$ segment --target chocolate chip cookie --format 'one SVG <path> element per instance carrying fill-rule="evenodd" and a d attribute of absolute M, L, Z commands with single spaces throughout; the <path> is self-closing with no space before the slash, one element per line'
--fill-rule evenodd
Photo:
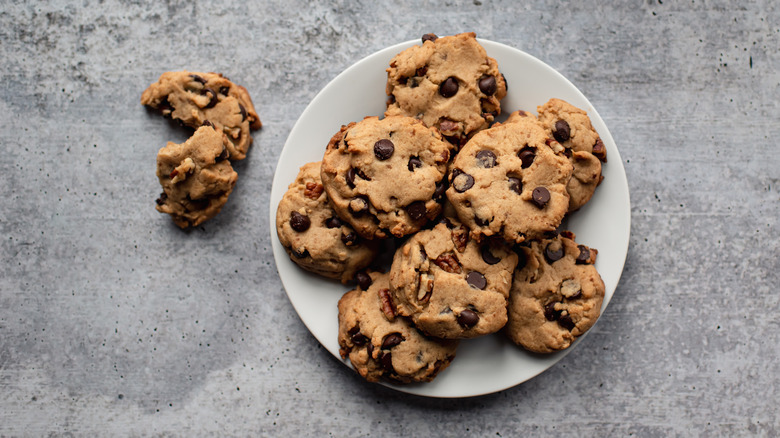
<path fill-rule="evenodd" d="M 338 341 L 342 358 L 349 358 L 352 365 L 361 376 L 367 380 L 374 382 L 383 378 L 402 383 L 431 381 L 450 364 L 455 355 L 458 341 L 444 340 L 427 337 L 415 328 L 408 319 L 396 315 L 390 294 L 388 280 L 389 275 L 372 272 L 370 284 L 366 289 L 360 287 L 348 292 L 338 301 Z"/>
<path fill-rule="evenodd" d="M 606 287 L 594 266 L 597 250 L 576 243 L 572 232 L 562 232 L 558 237 L 531 242 L 526 246 L 518 246 L 518 254 L 520 258 L 510 293 L 506 334 L 517 344 L 533 352 L 548 353 L 564 349 L 570 346 L 575 339 L 585 333 L 598 319 Z"/>
<path fill-rule="evenodd" d="M 390 286 L 398 314 L 410 317 L 418 328 L 430 335 L 446 339 L 471 338 L 497 332 L 504 326 L 507 320 L 506 308 L 508 295 L 512 282 L 512 274 L 517 262 L 517 256 L 501 242 L 488 239 L 481 244 L 470 238 L 468 229 L 454 219 L 445 218 L 432 229 L 418 232 L 396 251 L 390 273 Z"/>
<path fill-rule="evenodd" d="M 222 133 L 209 126 L 204 126 L 195 131 L 194 135 L 181 145 L 170 142 L 157 153 L 157 176 L 164 191 L 157 200 L 157 210 L 171 215 L 174 222 L 181 228 L 194 227 L 215 216 L 225 204 L 236 183 L 238 177 L 227 158 L 227 151 L 222 140 Z"/>
<path fill-rule="evenodd" d="M 569 208 L 570 212 L 577 210 L 589 201 L 597 187 L 603 179 L 601 162 L 606 162 L 606 147 L 593 127 L 586 112 L 560 99 L 552 99 L 537 109 L 539 121 L 551 136 L 565 148 L 565 152 L 573 166 L 573 174 L 567 185 L 567 190 L 570 196 Z"/>
<path fill-rule="evenodd" d="M 552 139 L 533 116 L 527 113 L 519 113 L 506 123 L 496 125 L 475 135 L 461 150 L 450 165 L 449 186 L 446 192 L 447 197 L 456 209 L 460 221 L 469 227 L 474 238 L 480 240 L 485 236 L 501 236 L 509 242 L 521 242 L 526 239 L 541 238 L 558 227 L 568 209 L 569 200 L 566 185 L 572 174 L 572 166 L 563 153 L 563 147 Z"/>
<path fill-rule="evenodd" d="M 408 48 L 393 58 L 387 71 L 386 93 L 389 97 L 385 115 L 404 115 L 419 118 L 428 126 L 435 126 L 451 142 L 459 147 L 474 133 L 489 126 L 501 111 L 500 102 L 506 95 L 506 83 L 494 58 L 488 57 L 484 49 L 478 42 L 474 33 L 463 33 L 439 38 L 432 34 L 424 35 L 422 45 Z"/>
<path fill-rule="evenodd" d="M 163 73 L 157 82 L 149 86 L 142 94 L 141 104 L 161 110 L 162 114 L 176 120 L 185 125 L 196 129 L 204 124 L 212 125 L 224 134 L 223 139 L 231 161 L 244 159 L 252 141 L 249 129 L 259 129 L 262 125 L 247 91 L 244 87 L 233 83 L 219 73 L 208 73 L 179 71 Z"/>
<path fill-rule="evenodd" d="M 339 218 L 330 206 L 320 178 L 320 161 L 304 165 L 280 202 L 277 210 L 276 223 L 278 237 L 293 262 L 305 269 L 328 278 L 338 279 L 344 283 L 353 280 L 357 272 L 370 264 L 376 256 L 378 247 L 377 243 L 360 237 L 351 227 Z"/>
<path fill-rule="evenodd" d="M 321 176 L 325 189 L 335 211 L 362 236 L 369 239 L 392 236 L 401 237 L 419 230 L 427 221 L 436 217 L 441 209 L 440 201 L 445 191 L 444 179 L 452 145 L 443 140 L 436 129 L 427 127 L 419 120 L 403 116 L 388 116 L 383 119 L 368 117 L 359 122 L 344 126 L 333 137 L 328 145 L 323 158 Z"/>

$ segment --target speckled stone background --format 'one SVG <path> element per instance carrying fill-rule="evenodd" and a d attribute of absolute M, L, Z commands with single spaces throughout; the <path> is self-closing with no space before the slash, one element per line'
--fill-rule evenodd
<path fill-rule="evenodd" d="M 87 1 L 4 2 L 0 9 L 0 114 L 0 258 L 0 436 L 78 435 L 402 436 L 720 436 L 780 434 L 779 260 L 780 111 L 780 14 L 774 1 L 553 1 L 343 2 L 279 1 Z M 443 35 L 472 30 L 482 37 L 517 47 L 550 64 L 579 87 L 603 116 L 621 152 L 631 191 L 632 235 L 624 273 L 611 304 L 594 331 L 566 359 L 533 380 L 490 396 L 455 400 L 424 399 L 363 382 L 319 345 L 295 314 L 277 275 L 269 241 L 269 192 L 278 157 L 292 125 L 316 93 L 346 67 L 381 48 L 431 32 Z M 183 142 L 187 133 L 139 105 L 140 93 L 165 70 L 220 70 L 249 89 L 264 123 L 246 160 L 237 164 L 240 181 L 220 216 L 193 231 L 182 232 L 152 207 L 160 187 L 154 175 L 155 153 L 168 140 Z"/>

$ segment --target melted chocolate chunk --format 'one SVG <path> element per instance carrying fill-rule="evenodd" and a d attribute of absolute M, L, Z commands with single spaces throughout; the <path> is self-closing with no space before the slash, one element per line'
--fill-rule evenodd
<path fill-rule="evenodd" d="M 518 195 L 522 193 L 522 187 L 523 189 L 522 181 L 518 178 L 513 177 L 509 177 L 508 179 L 509 183 L 509 188 L 513 191 L 518 194 Z"/>
<path fill-rule="evenodd" d="M 473 288 L 483 290 L 487 286 L 487 282 L 485 276 L 481 273 L 476 271 L 472 271 L 467 274 L 466 280 L 468 284 Z"/>
<path fill-rule="evenodd" d="M 406 210 L 412 220 L 415 221 L 419 220 L 425 217 L 427 210 L 424 201 L 415 201 L 407 206 Z"/>
<path fill-rule="evenodd" d="M 586 246 L 582 245 L 578 245 L 578 248 L 580 251 L 575 261 L 576 264 L 587 264 L 589 259 L 590 259 L 590 251 Z"/>
<path fill-rule="evenodd" d="M 497 83 L 495 77 L 491 75 L 486 75 L 481 78 L 478 83 L 479 89 L 485 94 L 489 96 L 494 94 L 497 90 Z"/>
<path fill-rule="evenodd" d="M 290 225 L 295 231 L 299 232 L 303 232 L 307 230 L 311 225 L 311 221 L 308 216 L 302 214 L 296 211 L 293 211 L 289 221 Z"/>
<path fill-rule="evenodd" d="M 500 258 L 493 255 L 488 245 L 484 245 L 481 249 L 481 255 L 484 262 L 490 265 L 494 265 L 500 262 Z"/>
<path fill-rule="evenodd" d="M 409 160 L 408 165 L 408 169 L 411 173 L 412 172 L 417 168 L 423 167 L 422 166 L 422 162 L 418 157 L 414 156 L 412 156 Z"/>
<path fill-rule="evenodd" d="M 563 245 L 556 249 L 552 248 L 552 243 L 546 246 L 544 251 L 544 255 L 547 260 L 551 264 L 563 258 L 564 254 L 564 250 Z"/>
<path fill-rule="evenodd" d="M 570 126 L 566 121 L 561 119 L 556 122 L 554 126 L 553 135 L 556 140 L 561 143 L 566 141 L 570 139 Z"/>
<path fill-rule="evenodd" d="M 459 84 L 456 78 L 452 77 L 449 77 L 440 85 L 439 92 L 442 97 L 448 98 L 453 96 L 458 93 L 459 88 Z"/>
<path fill-rule="evenodd" d="M 355 280 L 358 285 L 361 289 L 366 290 L 371 286 L 372 282 L 370 275 L 363 271 L 358 271 L 355 276 Z"/>
<path fill-rule="evenodd" d="M 376 142 L 373 149 L 375 155 L 379 160 L 383 161 L 389 159 L 393 155 L 394 151 L 394 146 L 393 142 L 387 139 L 383 139 Z"/>
<path fill-rule="evenodd" d="M 520 168 L 528 168 L 533 162 L 535 158 L 536 149 L 529 147 L 525 147 L 518 153 L 518 157 L 519 157 L 522 163 Z"/>
<path fill-rule="evenodd" d="M 495 166 L 497 159 L 495 153 L 489 150 L 480 150 L 476 155 L 476 163 L 478 167 L 487 168 L 491 168 Z"/>
<path fill-rule="evenodd" d="M 468 328 L 475 326 L 479 321 L 479 315 L 474 311 L 469 309 L 465 309 L 461 311 L 457 318 L 457 322 L 461 325 Z"/>
<path fill-rule="evenodd" d="M 438 36 L 432 33 L 427 33 L 429 34 L 424 34 L 422 37 L 422 41 L 423 45 L 426 41 L 436 41 L 438 38 Z"/>
<path fill-rule="evenodd" d="M 545 207 L 550 200 L 550 194 L 548 190 L 544 187 L 538 187 L 533 190 L 532 195 L 532 200 L 535 205 L 540 209 Z"/>
<path fill-rule="evenodd" d="M 391 333 L 385 337 L 380 348 L 385 349 L 390 349 L 398 345 L 405 340 L 400 333 Z"/>

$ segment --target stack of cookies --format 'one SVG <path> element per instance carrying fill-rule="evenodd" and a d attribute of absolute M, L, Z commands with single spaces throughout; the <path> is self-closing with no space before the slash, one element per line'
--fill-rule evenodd
<path fill-rule="evenodd" d="M 606 288 L 594 266 L 597 250 L 575 242 L 575 234 L 559 229 L 563 220 L 589 201 L 602 179 L 601 164 L 606 161 L 606 150 L 584 111 L 556 98 L 537 108 L 537 115 L 518 109 L 502 123 L 496 122 L 508 85 L 495 60 L 489 57 L 472 32 L 440 38 L 428 33 L 420 44 L 395 55 L 387 69 L 387 109 L 383 118 L 371 117 L 341 127 L 331 139 L 320 162 L 306 163 L 279 203 L 276 219 L 277 235 L 293 262 L 309 271 L 356 286 L 339 300 L 338 311 L 340 353 L 369 382 L 384 379 L 402 383 L 430 381 L 452 362 L 459 340 L 501 333 L 521 347 L 540 354 L 563 350 L 591 327 L 598 317 Z M 392 263 L 376 262 L 383 251 L 393 251 Z"/>
<path fill-rule="evenodd" d="M 169 143 L 159 150 L 157 158 L 157 175 L 163 191 L 157 201 L 157 210 L 170 215 L 176 225 L 182 228 L 194 227 L 215 216 L 225 204 L 237 181 L 237 173 L 233 170 L 231 162 L 244 159 L 252 141 L 250 130 L 259 129 L 262 125 L 246 89 L 233 83 L 221 74 L 180 71 L 163 73 L 157 82 L 149 86 L 142 94 L 141 103 L 151 108 L 159 110 L 166 117 L 195 130 L 191 138 L 182 144 Z"/>

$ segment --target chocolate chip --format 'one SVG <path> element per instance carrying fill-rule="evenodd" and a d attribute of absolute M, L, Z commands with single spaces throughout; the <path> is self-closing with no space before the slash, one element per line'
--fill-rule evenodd
<path fill-rule="evenodd" d="M 239 109 L 242 116 L 242 121 L 245 121 L 247 118 L 247 112 L 244 106 L 243 105 L 239 103 Z"/>
<path fill-rule="evenodd" d="M 341 238 L 342 242 L 346 245 L 350 245 L 354 244 L 357 240 L 357 236 L 355 232 L 350 231 L 346 233 L 342 233 Z"/>
<path fill-rule="evenodd" d="M 378 159 L 383 161 L 389 159 L 393 155 L 394 151 L 394 146 L 393 142 L 387 139 L 383 139 L 378 141 L 374 145 L 374 154 Z"/>
<path fill-rule="evenodd" d="M 418 157 L 414 156 L 412 156 L 409 160 L 408 165 L 408 170 L 413 173 L 414 169 L 422 167 L 422 162 Z"/>
<path fill-rule="evenodd" d="M 300 259 L 309 256 L 309 254 L 308 250 L 304 250 L 303 252 L 299 252 L 293 249 L 292 252 L 295 257 Z"/>
<path fill-rule="evenodd" d="M 439 183 L 436 184 L 436 187 L 433 195 L 433 199 L 438 200 L 442 199 L 447 189 L 447 183 L 446 179 L 442 179 Z"/>
<path fill-rule="evenodd" d="M 532 200 L 535 205 L 539 208 L 544 208 L 546 204 L 550 201 L 550 194 L 548 190 L 544 187 L 538 187 L 533 190 L 532 195 Z"/>
<path fill-rule="evenodd" d="M 210 99 L 209 103 L 203 108 L 211 108 L 215 106 L 218 102 L 218 98 L 217 94 L 213 89 L 209 88 L 204 88 L 201 92 L 202 95 L 208 95 Z"/>
<path fill-rule="evenodd" d="M 474 178 L 470 175 L 466 173 L 460 173 L 453 177 L 452 184 L 455 189 L 458 193 L 462 193 L 468 190 L 473 187 L 474 183 Z"/>
<path fill-rule="evenodd" d="M 386 352 L 381 355 L 379 359 L 381 364 L 384 369 L 390 372 L 394 372 L 395 371 L 392 364 L 392 357 L 390 352 Z"/>
<path fill-rule="evenodd" d="M 422 37 L 422 41 L 423 45 L 426 41 L 436 41 L 438 38 L 438 36 L 432 33 L 427 33 L 429 34 L 424 34 Z"/>
<path fill-rule="evenodd" d="M 224 144 L 221 152 L 220 155 L 215 158 L 215 162 L 219 162 L 223 161 L 229 157 L 229 153 L 225 147 Z"/>
<path fill-rule="evenodd" d="M 529 147 L 525 147 L 518 153 L 518 157 L 519 157 L 522 163 L 520 168 L 528 168 L 533 162 L 535 158 L 536 149 Z"/>
<path fill-rule="evenodd" d="M 495 265 L 502 260 L 494 255 L 493 255 L 488 245 L 484 245 L 481 249 L 481 255 L 484 262 L 490 265 Z"/>
<path fill-rule="evenodd" d="M 295 231 L 299 232 L 303 232 L 307 230 L 310 226 L 311 222 L 308 216 L 302 214 L 296 211 L 291 212 L 290 225 Z"/>
<path fill-rule="evenodd" d="M 517 193 L 518 195 L 522 193 L 522 181 L 518 178 L 514 177 L 510 177 L 508 178 L 509 184 L 509 189 Z"/>
<path fill-rule="evenodd" d="M 369 342 L 366 348 L 369 357 L 371 359 L 374 348 L 373 343 L 371 343 Z"/>
<path fill-rule="evenodd" d="M 362 346 L 366 344 L 369 340 L 366 336 L 359 332 L 359 326 L 356 326 L 348 332 L 350 336 L 352 343 L 357 346 Z"/>
<path fill-rule="evenodd" d="M 385 349 L 390 349 L 400 344 L 404 340 L 403 336 L 399 333 L 391 333 L 385 337 L 380 348 Z"/>
<path fill-rule="evenodd" d="M 544 312 L 545 318 L 549 321 L 555 321 L 559 319 L 561 315 L 561 311 L 555 309 L 555 302 L 552 302 L 544 306 Z"/>
<path fill-rule="evenodd" d="M 480 150 L 476 155 L 476 166 L 484 168 L 491 168 L 495 166 L 496 162 L 496 154 L 489 150 Z"/>
<path fill-rule="evenodd" d="M 564 142 L 570 139 L 570 126 L 566 121 L 561 119 L 555 122 L 553 133 L 554 138 L 559 142 Z"/>
<path fill-rule="evenodd" d="M 349 187 L 354 189 L 355 187 L 354 181 L 355 177 L 355 169 L 353 168 L 349 168 L 346 174 L 346 180 L 347 184 Z"/>
<path fill-rule="evenodd" d="M 325 224 L 327 228 L 337 228 L 342 226 L 342 222 L 338 217 L 334 216 L 325 221 Z"/>
<path fill-rule="evenodd" d="M 481 78 L 478 83 L 479 88 L 484 94 L 489 96 L 494 94 L 497 90 L 497 85 L 495 77 L 491 75 L 488 75 Z"/>
<path fill-rule="evenodd" d="M 219 93 L 225 96 L 228 96 L 230 91 L 230 87 L 228 86 L 227 86 L 220 87 L 219 92 Z"/>
<path fill-rule="evenodd" d="M 370 275 L 363 271 L 358 271 L 355 276 L 355 280 L 358 285 L 361 289 L 366 290 L 371 286 L 372 282 Z"/>
<path fill-rule="evenodd" d="M 166 202 L 168 197 L 166 193 L 164 192 L 162 192 L 160 196 L 156 200 L 157 205 L 164 205 Z"/>
<path fill-rule="evenodd" d="M 505 75 L 502 73 L 501 72 L 501 76 L 504 81 L 505 85 L 505 89 L 508 93 L 508 81 L 506 79 Z"/>
<path fill-rule="evenodd" d="M 568 314 L 559 317 L 558 322 L 559 325 L 565 329 L 569 330 L 570 332 L 575 326 L 575 325 L 571 318 Z"/>
<path fill-rule="evenodd" d="M 466 278 L 467 282 L 471 287 L 482 290 L 486 287 L 487 283 L 485 276 L 481 273 L 476 271 L 472 271 L 468 273 Z"/>
<path fill-rule="evenodd" d="M 586 246 L 582 245 L 578 245 L 578 247 L 580 251 L 575 261 L 576 264 L 587 264 L 590 258 L 590 251 Z"/>
<path fill-rule="evenodd" d="M 208 120 L 204 120 L 201 126 L 205 126 L 212 127 L 213 129 L 214 125 Z"/>
<path fill-rule="evenodd" d="M 198 75 L 193 74 L 189 75 L 193 80 L 202 84 L 203 85 L 207 84 L 206 83 L 206 80 L 200 76 Z"/>
<path fill-rule="evenodd" d="M 416 201 L 409 204 L 406 208 L 406 210 L 412 220 L 416 221 L 426 216 L 427 210 L 424 201 Z"/>
<path fill-rule="evenodd" d="M 352 199 L 349 204 L 349 210 L 355 215 L 361 215 L 367 213 L 369 210 L 368 198 L 362 195 Z"/>
<path fill-rule="evenodd" d="M 563 245 L 557 249 L 552 248 L 552 243 L 546 246 L 544 251 L 544 255 L 546 259 L 547 259 L 549 263 L 553 263 L 561 259 L 564 255 L 564 250 Z"/>
<path fill-rule="evenodd" d="M 453 77 L 449 77 L 440 85 L 439 92 L 442 97 L 448 98 L 453 96 L 458 93 L 459 85 L 457 79 Z"/>
<path fill-rule="evenodd" d="M 457 322 L 464 327 L 469 328 L 475 326 L 479 321 L 479 315 L 474 311 L 469 309 L 465 309 L 460 312 L 457 318 Z"/>

